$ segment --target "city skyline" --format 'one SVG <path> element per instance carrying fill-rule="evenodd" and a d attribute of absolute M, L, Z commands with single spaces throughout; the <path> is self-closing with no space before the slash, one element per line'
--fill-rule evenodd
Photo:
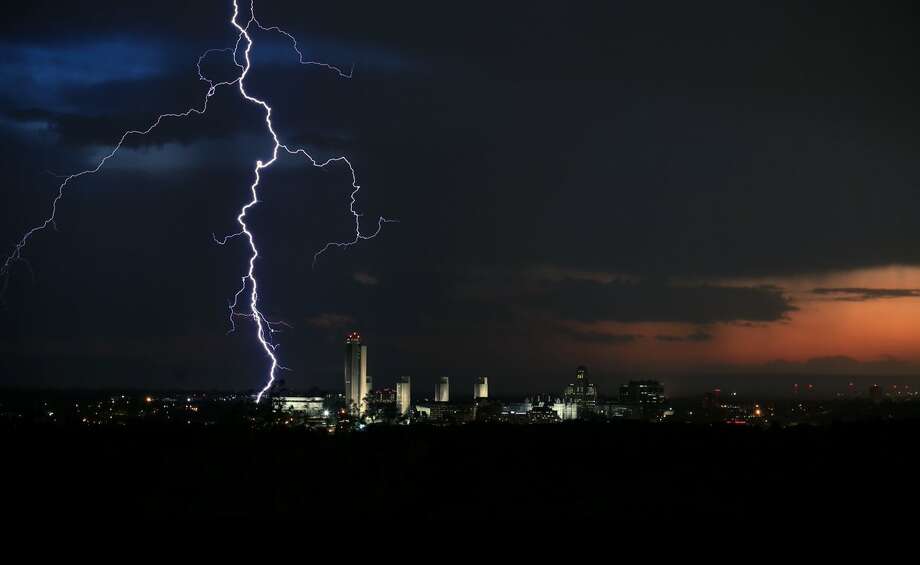
<path fill-rule="evenodd" d="M 856 391 L 874 390 L 898 392 L 918 391 L 920 387 L 914 386 L 912 376 L 880 375 L 842 377 L 838 375 L 786 374 L 779 383 L 775 378 L 770 387 L 752 386 L 749 376 L 728 374 L 711 374 L 704 377 L 698 376 L 694 387 L 681 386 L 683 380 L 667 381 L 654 380 L 641 373 L 606 374 L 600 379 L 607 389 L 598 388 L 599 383 L 588 376 L 590 371 L 584 364 L 573 368 L 575 379 L 561 395 L 583 399 L 590 396 L 592 405 L 600 398 L 607 399 L 625 396 L 623 387 L 630 383 L 649 383 L 668 388 L 680 398 L 694 397 L 724 389 L 733 396 L 739 394 L 767 399 L 792 398 L 828 399 L 857 396 Z M 375 381 L 368 373 L 368 346 L 362 339 L 360 331 L 351 331 L 345 335 L 345 353 L 343 398 L 351 413 L 360 416 L 364 414 L 363 399 L 376 390 L 393 390 L 404 414 L 415 400 L 442 402 L 488 399 L 496 395 L 490 393 L 490 377 L 480 373 L 475 376 L 454 375 L 455 381 L 462 380 L 461 390 L 468 382 L 472 384 L 472 397 L 452 392 L 451 377 L 440 373 L 436 376 L 426 375 L 415 379 L 416 387 L 412 388 L 413 377 L 409 375 L 394 377 L 383 376 Z M 563 376 L 557 374 L 555 383 L 547 387 L 527 389 L 502 386 L 499 378 L 498 397 L 505 399 L 523 396 L 537 396 L 557 390 Z M 287 390 L 308 390 L 303 387 L 289 387 L 283 379 L 267 392 L 271 395 L 284 395 Z M 310 390 L 323 390 L 314 384 Z M 420 395 L 416 398 L 412 394 L 413 390 Z M 364 382 L 364 387 L 354 384 Z M 673 389 L 668 383 L 676 383 Z"/>

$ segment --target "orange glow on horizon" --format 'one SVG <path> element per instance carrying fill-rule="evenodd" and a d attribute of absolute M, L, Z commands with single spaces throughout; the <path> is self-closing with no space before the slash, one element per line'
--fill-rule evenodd
<path fill-rule="evenodd" d="M 842 273 L 782 278 L 717 281 L 729 285 L 774 285 L 782 287 L 798 310 L 791 312 L 785 320 L 762 323 L 717 323 L 702 325 L 679 323 L 636 323 L 602 322 L 590 324 L 569 324 L 582 330 L 611 334 L 630 334 L 643 336 L 630 343 L 602 347 L 604 359 L 596 359 L 605 364 L 621 364 L 638 368 L 667 369 L 722 365 L 759 365 L 778 360 L 801 363 L 815 358 L 845 356 L 861 361 L 873 361 L 894 358 L 901 361 L 920 363 L 920 297 L 877 298 L 865 299 L 852 293 L 815 294 L 813 289 L 888 289 L 909 290 L 920 289 L 920 267 L 885 267 Z M 570 352 L 597 357 L 597 344 L 572 343 L 565 348 Z M 692 340 L 689 336 L 702 331 L 712 338 Z M 655 336 L 671 336 L 666 342 Z"/>

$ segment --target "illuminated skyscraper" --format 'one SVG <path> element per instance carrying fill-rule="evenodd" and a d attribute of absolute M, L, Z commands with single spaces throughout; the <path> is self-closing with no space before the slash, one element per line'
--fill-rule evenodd
<path fill-rule="evenodd" d="M 344 374 L 346 408 L 352 414 L 363 414 L 366 408 L 365 399 L 368 392 L 367 361 L 367 347 L 361 343 L 361 335 L 357 332 L 351 332 L 346 339 Z"/>
<path fill-rule="evenodd" d="M 481 376 L 477 378 L 474 384 L 473 399 L 483 399 L 488 398 L 488 377 Z"/>
<path fill-rule="evenodd" d="M 401 376 L 396 385 L 396 392 L 398 411 L 399 415 L 404 416 L 408 413 L 411 405 L 411 380 L 409 376 Z"/>
<path fill-rule="evenodd" d="M 435 385 L 435 396 L 434 400 L 438 402 L 449 402 L 449 378 L 445 376 L 440 378 L 439 382 Z"/>
<path fill-rule="evenodd" d="M 590 382 L 587 368 L 583 366 L 576 367 L 576 381 L 565 388 L 564 400 L 566 407 L 566 413 L 563 419 L 573 419 L 577 417 L 582 417 L 594 411 L 597 403 L 597 391 L 595 385 Z"/>

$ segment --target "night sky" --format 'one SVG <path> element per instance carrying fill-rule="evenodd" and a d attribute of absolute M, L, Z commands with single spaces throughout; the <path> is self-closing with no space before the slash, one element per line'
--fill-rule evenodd
<path fill-rule="evenodd" d="M 916 8 L 911 3 L 755 2 L 504 3 L 500 2 L 261 2 L 255 7 L 263 25 L 280 25 L 297 37 L 306 57 L 354 69 L 351 81 L 319 67 L 302 67 L 281 36 L 257 32 L 247 88 L 273 105 L 278 134 L 322 159 L 347 154 L 358 172 L 364 231 L 372 231 L 379 215 L 397 219 L 374 240 L 312 258 L 326 242 L 353 238 L 347 168 L 318 170 L 287 156 L 263 174 L 260 204 L 250 216 L 263 255 L 257 266 L 264 313 L 294 326 L 277 336 L 288 387 L 339 389 L 345 332 L 360 329 L 369 347 L 369 372 L 379 387 L 411 374 L 423 395 L 438 374 L 453 376 L 457 395 L 475 375 L 489 375 L 496 392 L 560 391 L 580 363 L 588 365 L 605 394 L 626 377 L 659 377 L 676 393 L 696 390 L 726 375 L 741 375 L 752 387 L 779 387 L 790 374 L 907 378 L 920 372 L 920 125 Z M 218 247 L 211 236 L 232 233 L 257 161 L 272 149 L 260 110 L 228 87 L 213 98 L 206 116 L 167 121 L 147 138 L 132 138 L 98 175 L 72 181 L 59 209 L 57 228 L 36 235 L 11 273 L 0 316 L 0 385 L 259 389 L 267 367 L 246 320 L 228 337 L 227 301 L 238 289 L 248 255 L 242 240 Z M 187 2 L 18 3 L 0 21 L 0 171 L 0 240 L 5 254 L 28 228 L 45 218 L 61 175 L 94 166 L 126 129 L 145 128 L 160 114 L 200 106 L 207 86 L 196 78 L 195 61 L 206 48 L 233 47 L 230 0 Z M 232 60 L 215 56 L 205 66 L 210 77 L 232 77 Z"/>

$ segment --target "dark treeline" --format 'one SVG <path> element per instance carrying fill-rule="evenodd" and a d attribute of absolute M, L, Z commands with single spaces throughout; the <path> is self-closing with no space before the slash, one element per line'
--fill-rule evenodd
<path fill-rule="evenodd" d="M 5 506 L 9 512 L 64 517 L 103 516 L 288 516 L 298 518 L 319 518 L 360 511 L 376 516 L 534 519 L 591 516 L 611 518 L 762 515 L 801 516 L 874 511 L 913 506 L 918 502 L 914 462 L 920 420 L 767 429 L 630 423 L 533 426 L 388 427 L 335 435 L 324 432 L 162 426 L 92 429 L 34 426 L 2 431 Z"/>

